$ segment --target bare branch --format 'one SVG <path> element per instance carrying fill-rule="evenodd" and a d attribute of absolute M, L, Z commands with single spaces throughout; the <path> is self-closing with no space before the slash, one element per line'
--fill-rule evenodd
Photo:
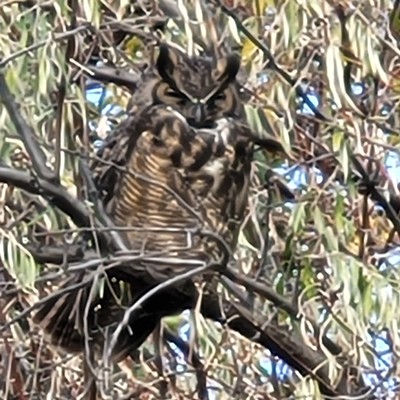
<path fill-rule="evenodd" d="M 53 170 L 48 167 L 46 157 L 44 153 L 38 144 L 33 130 L 28 125 L 23 118 L 5 80 L 4 74 L 0 72 L 0 95 L 13 123 L 17 131 L 21 136 L 27 151 L 30 156 L 34 168 L 39 177 L 50 182 L 58 182 L 58 177 Z"/>
<path fill-rule="evenodd" d="M 197 380 L 198 386 L 197 391 L 201 400 L 208 400 L 207 380 L 206 371 L 204 370 L 204 366 L 200 359 L 200 357 L 180 336 L 173 334 L 168 328 L 164 330 L 164 339 L 167 343 L 169 342 L 174 344 L 183 354 L 186 360 L 191 364 L 192 364 L 196 371 Z"/>
<path fill-rule="evenodd" d="M 100 228 L 103 226 L 82 202 L 70 195 L 63 186 L 47 180 L 32 176 L 25 172 L 8 167 L 4 163 L 0 165 L 0 182 L 7 183 L 34 194 L 42 195 L 52 204 L 70 217 L 77 226 L 82 227 L 90 227 L 92 226 Z M 109 248 L 112 248 L 111 243 L 117 249 L 124 251 L 127 249 L 122 238 L 118 232 L 112 231 L 110 233 L 94 231 L 101 244 L 104 251 Z"/>
<path fill-rule="evenodd" d="M 244 33 L 247 38 L 261 50 L 268 61 L 268 66 L 272 69 L 278 72 L 291 86 L 295 88 L 297 94 L 312 111 L 318 119 L 325 121 L 331 120 L 326 116 L 319 110 L 315 106 L 308 96 L 298 84 L 297 80 L 292 78 L 289 74 L 278 66 L 276 62 L 274 57 L 268 48 L 245 27 L 242 23 L 239 18 L 234 11 L 223 4 L 221 0 L 212 0 L 211 2 L 219 6 L 221 10 L 234 20 L 239 30 Z"/>
<path fill-rule="evenodd" d="M 280 327 L 276 322 L 272 321 L 266 323 L 265 319 L 252 315 L 243 305 L 247 303 L 245 299 L 237 288 L 233 284 L 229 284 L 231 292 L 238 298 L 241 304 L 232 301 L 222 300 L 222 303 L 216 298 L 209 295 L 203 298 L 201 307 L 201 311 L 204 316 L 213 320 L 227 325 L 251 341 L 258 343 L 270 351 L 304 376 L 310 376 L 318 382 L 321 392 L 326 396 L 345 396 L 363 394 L 365 399 L 375 399 L 372 395 L 368 398 L 367 393 L 371 390 L 362 382 L 354 382 L 354 387 L 348 387 L 347 376 L 343 376 L 341 381 L 338 385 L 334 385 L 329 378 L 329 369 L 326 363 L 326 357 L 322 352 L 314 350 L 306 346 L 300 336 L 294 333 L 288 332 L 287 327 Z"/>

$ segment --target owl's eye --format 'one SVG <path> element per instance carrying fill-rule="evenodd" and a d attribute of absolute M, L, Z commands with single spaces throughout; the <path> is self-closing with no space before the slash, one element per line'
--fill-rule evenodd
<path fill-rule="evenodd" d="M 177 106 L 182 106 L 187 102 L 187 98 L 185 95 L 178 91 L 171 88 L 169 88 L 165 90 L 164 95 L 164 102 L 173 105 L 173 104 Z"/>
<path fill-rule="evenodd" d="M 167 89 L 165 93 L 170 97 L 178 99 L 181 99 L 186 100 L 187 98 L 184 94 L 180 92 L 170 88 L 171 89 Z"/>
<path fill-rule="evenodd" d="M 179 98 L 183 96 L 178 92 L 172 89 L 169 89 L 165 91 L 166 95 L 171 96 L 169 97 Z"/>
<path fill-rule="evenodd" d="M 215 95 L 210 98 L 210 101 L 215 102 L 220 101 L 224 101 L 226 97 L 224 92 L 217 92 Z"/>

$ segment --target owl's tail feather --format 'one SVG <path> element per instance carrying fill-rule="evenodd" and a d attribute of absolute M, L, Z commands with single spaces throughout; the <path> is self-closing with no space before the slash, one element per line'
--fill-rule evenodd
<path fill-rule="evenodd" d="M 85 314 L 85 309 L 88 304 L 89 299 L 90 287 L 89 282 L 86 286 L 80 285 L 84 276 L 80 275 L 66 280 L 56 292 L 49 295 L 46 299 L 42 300 L 41 304 L 33 317 L 33 321 L 41 327 L 50 340 L 52 345 L 59 347 L 70 353 L 81 352 L 84 348 L 85 332 L 83 317 Z M 92 321 L 88 320 L 87 326 L 92 327 Z"/>
<path fill-rule="evenodd" d="M 122 296 L 120 282 L 109 285 L 104 285 L 101 298 L 98 291 L 92 290 L 92 281 L 85 282 L 84 274 L 67 279 L 57 291 L 44 300 L 33 317 L 33 321 L 41 327 L 51 344 L 69 353 L 85 352 L 85 346 L 88 342 L 90 350 L 102 353 L 104 344 L 106 343 L 107 333 L 111 334 L 123 317 L 124 309 L 120 302 Z M 113 361 L 119 361 L 135 351 L 143 343 L 156 327 L 161 316 L 146 314 L 131 321 L 121 334 L 113 352 Z"/>

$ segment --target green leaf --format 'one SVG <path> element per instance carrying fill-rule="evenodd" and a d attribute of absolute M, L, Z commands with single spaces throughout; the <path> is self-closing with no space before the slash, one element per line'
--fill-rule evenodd
<path fill-rule="evenodd" d="M 342 131 L 340 130 L 335 130 L 335 131 L 332 136 L 332 149 L 335 153 L 339 151 L 342 147 L 344 135 Z"/>
<path fill-rule="evenodd" d="M 293 211 L 289 224 L 292 228 L 293 233 L 297 234 L 301 232 L 303 230 L 305 223 L 305 215 L 306 217 L 305 208 L 305 204 L 307 203 L 302 202 L 298 204 L 297 203 Z"/>
<path fill-rule="evenodd" d="M 325 229 L 325 223 L 323 215 L 319 207 L 315 207 L 313 213 L 314 220 L 315 226 L 318 231 L 321 235 L 324 233 Z"/>

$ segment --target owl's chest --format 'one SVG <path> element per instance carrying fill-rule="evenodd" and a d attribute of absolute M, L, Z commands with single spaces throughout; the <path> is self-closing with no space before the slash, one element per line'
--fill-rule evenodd
<path fill-rule="evenodd" d="M 249 169 L 251 158 L 251 147 L 248 141 L 241 139 L 235 124 L 229 120 L 221 120 L 216 129 L 195 130 L 189 127 L 181 116 L 173 110 L 160 106 L 147 109 L 147 114 L 142 115 L 142 131 L 126 163 L 120 180 L 117 184 L 115 196 L 108 209 L 118 226 L 124 227 L 132 243 L 136 244 L 145 241 L 151 244 L 153 248 L 170 247 L 183 248 L 189 246 L 187 238 L 195 232 L 211 232 L 222 236 L 228 244 L 234 244 L 233 239 L 243 217 L 248 193 Z M 191 248 L 204 250 L 204 242 L 192 240 Z M 146 115 L 151 115 L 152 119 L 147 122 Z"/>

